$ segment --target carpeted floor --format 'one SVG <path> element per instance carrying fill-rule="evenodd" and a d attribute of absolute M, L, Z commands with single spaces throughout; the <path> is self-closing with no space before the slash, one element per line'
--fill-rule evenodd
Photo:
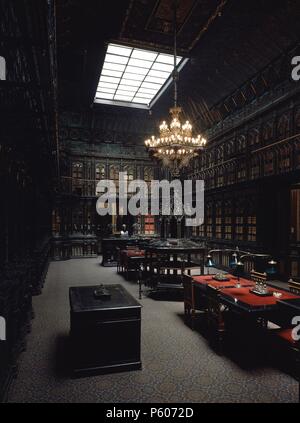
<path fill-rule="evenodd" d="M 220 356 L 215 353 L 201 334 L 192 330 L 183 323 L 183 302 L 173 301 L 157 301 L 147 297 L 142 300 L 142 352 L 143 370 L 139 371 L 79 379 L 71 379 L 60 370 L 61 350 L 67 339 L 69 330 L 69 309 L 68 288 L 72 286 L 93 285 L 100 283 L 121 283 L 138 299 L 138 288 L 134 283 L 128 282 L 116 274 L 116 268 L 104 268 L 99 265 L 99 258 L 51 263 L 43 295 L 34 299 L 35 318 L 32 331 L 28 338 L 28 349 L 21 357 L 19 375 L 12 385 L 9 396 L 9 402 L 129 402 L 298 402 L 299 387 L 296 380 L 274 368 L 264 366 L 250 370 L 243 369 L 233 360 L 225 356 Z"/>

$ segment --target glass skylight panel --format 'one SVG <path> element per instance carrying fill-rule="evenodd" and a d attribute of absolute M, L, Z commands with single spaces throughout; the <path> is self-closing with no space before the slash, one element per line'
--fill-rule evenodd
<path fill-rule="evenodd" d="M 132 101 L 133 97 L 134 96 L 130 96 L 122 95 L 117 93 L 114 98 L 115 100 L 128 101 Z"/>
<path fill-rule="evenodd" d="M 127 72 L 134 74 L 144 75 L 144 76 L 148 74 L 149 70 L 149 69 L 130 66 L 127 66 L 126 71 Z"/>
<path fill-rule="evenodd" d="M 117 93 L 115 95 L 115 99 L 119 100 L 130 101 L 133 99 L 134 95 L 125 94 Z"/>
<path fill-rule="evenodd" d="M 138 81 L 131 79 L 130 80 L 128 79 L 123 78 L 121 81 L 122 86 L 123 85 L 127 85 L 130 86 L 139 87 L 140 85 L 140 81 Z"/>
<path fill-rule="evenodd" d="M 135 93 L 137 91 L 138 87 L 135 87 L 122 84 L 123 85 L 119 85 L 118 89 L 121 90 L 130 92 L 134 92 Z"/>
<path fill-rule="evenodd" d="M 123 73 L 124 72 L 119 71 L 115 71 L 110 69 L 103 69 L 102 74 L 104 76 L 110 76 L 118 78 L 122 77 Z"/>
<path fill-rule="evenodd" d="M 100 83 L 105 82 L 109 83 L 113 83 L 114 85 L 114 83 L 118 84 L 119 80 L 119 78 L 112 77 L 108 76 L 101 76 L 100 81 Z"/>
<path fill-rule="evenodd" d="M 114 84 L 101 82 L 100 84 L 99 82 L 98 89 L 96 90 L 101 91 L 102 88 L 108 88 L 112 89 L 112 88 L 116 89 L 118 86 L 118 84 Z"/>
<path fill-rule="evenodd" d="M 160 54 L 157 59 L 158 64 L 159 63 L 162 63 L 172 65 L 173 68 L 174 66 L 174 56 L 162 54 Z M 177 58 L 177 64 L 178 66 L 182 59 L 181 58 Z"/>
<path fill-rule="evenodd" d="M 131 58 L 128 63 L 129 66 L 137 67 L 146 69 L 150 69 L 152 65 L 153 62 L 149 61 L 142 60 L 138 59 Z"/>
<path fill-rule="evenodd" d="M 104 93 L 97 93 L 96 98 L 101 98 L 111 100 L 113 100 L 114 96 L 114 94 Z"/>
<path fill-rule="evenodd" d="M 137 92 L 136 96 L 134 97 L 145 99 L 149 100 L 148 99 L 152 100 L 150 99 L 152 99 L 152 95 L 148 94 L 144 94 L 144 93 Z"/>
<path fill-rule="evenodd" d="M 127 84 L 122 83 L 118 86 L 118 89 L 123 90 L 124 90 L 132 92 L 136 92 L 139 87 L 135 86 L 125 85 Z"/>
<path fill-rule="evenodd" d="M 115 55 L 107 54 L 106 59 L 107 63 L 123 64 L 127 64 L 128 62 L 128 57 L 126 57 Z"/>
<path fill-rule="evenodd" d="M 116 89 L 105 88 L 101 88 L 101 90 L 97 91 L 97 93 L 101 93 L 101 92 L 113 94 L 115 93 Z"/>
<path fill-rule="evenodd" d="M 152 96 L 156 94 L 156 90 L 151 89 L 147 88 L 140 88 L 138 92 L 144 94 L 152 95 Z"/>
<path fill-rule="evenodd" d="M 119 85 L 118 90 L 118 91 L 122 91 L 130 94 L 131 95 L 132 93 L 136 93 L 138 89 L 138 87 L 131 87 L 124 85 Z"/>
<path fill-rule="evenodd" d="M 108 46 L 107 53 L 108 53 L 112 54 L 117 55 L 128 57 L 131 55 L 132 49 L 132 48 L 125 47 L 111 44 Z"/>
<path fill-rule="evenodd" d="M 111 70 L 116 71 L 124 72 L 124 71 L 126 67 L 126 65 L 122 65 L 113 63 L 105 63 L 103 67 L 103 69 Z"/>
<path fill-rule="evenodd" d="M 112 105 L 115 100 L 117 105 L 122 105 L 122 101 L 126 107 L 137 103 L 137 107 L 148 107 L 158 95 L 162 93 L 164 88 L 170 84 L 173 70 L 174 59 L 172 55 L 163 54 L 158 52 L 145 50 L 116 44 L 109 44 L 108 47 L 95 98 L 99 102 L 105 102 Z M 178 64 L 182 67 L 186 60 L 178 56 Z"/>
<path fill-rule="evenodd" d="M 171 73 L 173 72 L 174 67 L 171 65 L 164 64 L 156 62 L 153 66 L 152 69 L 156 70 L 163 71 Z"/>
<path fill-rule="evenodd" d="M 124 72 L 124 79 L 129 79 L 129 80 L 133 79 L 139 81 L 143 81 L 145 79 L 145 75 L 143 75 L 131 73 L 126 72 L 125 74 Z"/>
<path fill-rule="evenodd" d="M 164 72 L 156 70 L 153 70 L 153 69 L 149 71 L 148 75 L 151 76 L 161 78 L 165 80 L 169 78 L 170 74 L 168 72 Z"/>
<path fill-rule="evenodd" d="M 159 90 L 161 86 L 160 84 L 156 84 L 147 82 L 144 82 L 141 87 L 144 88 L 156 89 L 157 91 Z"/>
<path fill-rule="evenodd" d="M 139 50 L 135 49 L 132 54 L 131 56 L 132 58 L 144 60 L 149 61 L 153 63 L 156 59 L 158 55 L 158 53 Z"/>
<path fill-rule="evenodd" d="M 145 82 L 156 83 L 162 85 L 163 85 L 165 81 L 164 79 L 148 76 L 147 76 L 145 80 Z"/>

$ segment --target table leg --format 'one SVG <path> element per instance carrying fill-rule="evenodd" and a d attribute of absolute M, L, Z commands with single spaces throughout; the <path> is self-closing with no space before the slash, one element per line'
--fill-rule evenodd
<path fill-rule="evenodd" d="M 138 267 L 138 271 L 137 273 L 138 277 L 139 293 L 139 298 L 141 301 L 142 297 L 142 292 L 143 294 L 142 285 L 142 271 L 141 267 Z"/>

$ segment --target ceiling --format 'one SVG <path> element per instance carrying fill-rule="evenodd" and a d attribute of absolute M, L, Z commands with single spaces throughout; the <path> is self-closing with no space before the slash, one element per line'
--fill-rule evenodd
<path fill-rule="evenodd" d="M 216 104 L 233 92 L 267 65 L 300 41 L 300 4 L 298 0 L 178 0 L 178 43 L 179 53 L 191 59 L 180 75 L 179 96 L 180 102 L 200 127 L 207 127 L 214 123 L 213 109 Z M 57 3 L 57 28 L 60 104 L 62 108 L 83 109 L 92 107 L 100 109 L 104 106 L 93 105 L 94 96 L 102 67 L 108 42 L 113 41 L 143 48 L 155 49 L 168 53 L 172 52 L 173 39 L 172 32 L 172 0 L 88 0 L 62 0 Z M 172 103 L 172 91 L 170 87 L 155 105 L 150 118 L 154 120 L 161 113 L 165 114 Z M 118 113 L 149 113 L 144 111 L 118 109 Z"/>

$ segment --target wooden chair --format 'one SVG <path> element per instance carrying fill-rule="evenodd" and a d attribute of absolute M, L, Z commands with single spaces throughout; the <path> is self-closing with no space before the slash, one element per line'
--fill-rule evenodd
<path fill-rule="evenodd" d="M 193 298 L 193 294 L 192 279 L 190 276 L 184 275 L 183 279 L 184 295 L 184 311 L 185 319 L 186 323 L 191 321 L 192 323 L 193 321 L 194 307 L 193 302 L 194 304 Z M 192 326 L 193 328 L 193 323 Z"/>
<path fill-rule="evenodd" d="M 137 272 L 142 261 L 143 263 L 145 258 L 144 256 L 144 252 L 136 247 L 133 249 L 128 250 L 128 253 L 130 250 L 130 254 L 124 254 L 123 257 L 123 271 L 128 281 L 130 279 L 130 275 L 132 272 L 135 276 L 134 277 L 137 282 Z"/>
<path fill-rule="evenodd" d="M 196 318 L 197 318 L 197 311 L 202 313 L 207 312 L 207 296 L 200 292 L 196 285 L 193 282 L 193 278 L 189 275 L 183 275 L 184 299 L 184 306 L 185 322 L 191 325 L 191 328 L 194 330 Z"/>
<path fill-rule="evenodd" d="M 117 253 L 117 273 L 119 274 L 123 273 L 123 269 L 122 256 L 121 250 L 118 246 L 116 249 Z"/>
<path fill-rule="evenodd" d="M 266 283 L 267 281 L 267 274 L 265 273 L 261 273 L 254 270 L 251 270 L 250 274 L 251 276 L 251 280 L 256 283 Z"/>
<path fill-rule="evenodd" d="M 222 353 L 223 344 L 225 332 L 225 319 L 226 307 L 220 303 L 219 296 L 219 290 L 213 287 L 208 285 L 207 290 L 207 309 L 208 307 L 207 316 L 207 320 L 210 337 L 211 342 L 216 345 L 217 351 L 220 355 Z"/>
<path fill-rule="evenodd" d="M 257 284 L 261 284 L 265 285 L 267 282 L 267 274 L 265 273 L 261 273 L 254 270 L 253 269 L 250 273 L 251 277 L 251 280 Z M 267 328 L 268 326 L 268 320 L 264 318 L 259 318 L 257 321 L 262 328 Z"/>
<path fill-rule="evenodd" d="M 296 294 L 300 294 L 300 278 L 293 278 L 295 279 L 290 279 L 289 282 L 288 281 L 290 291 Z"/>

